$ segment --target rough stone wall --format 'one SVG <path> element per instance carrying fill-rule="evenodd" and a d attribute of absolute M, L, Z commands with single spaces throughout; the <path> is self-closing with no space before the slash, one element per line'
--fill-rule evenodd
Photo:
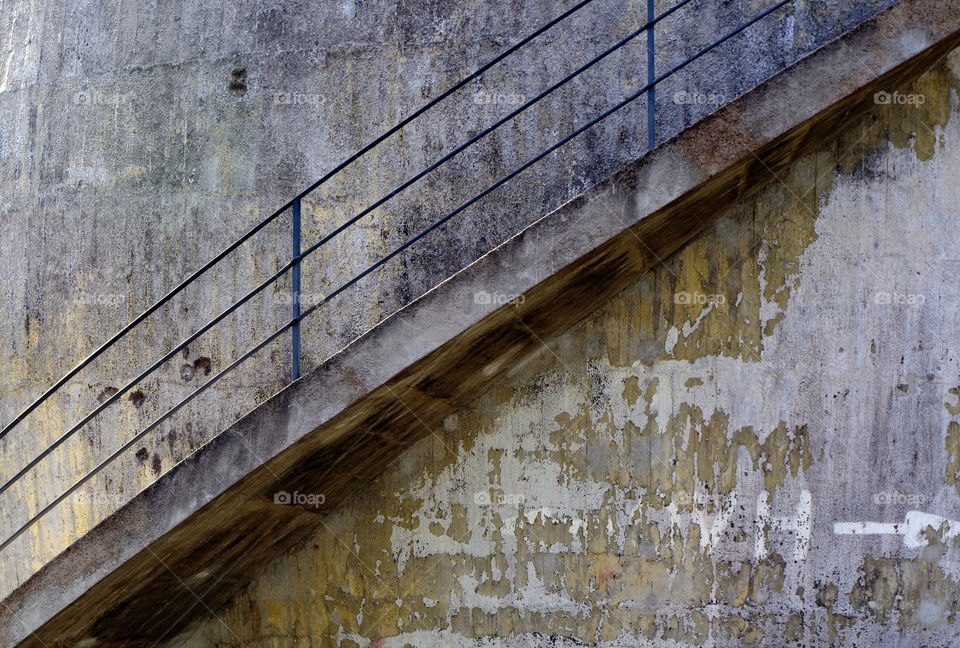
<path fill-rule="evenodd" d="M 879 106 L 828 148 L 803 159 L 754 198 L 725 211 L 708 230 L 477 400 L 394 463 L 386 474 L 321 523 L 314 537 L 274 562 L 236 598 L 176 643 L 191 648 L 322 646 L 377 648 L 473 646 L 954 646 L 960 638 L 960 321 L 956 245 L 960 167 L 960 50 L 900 94 L 912 103 Z"/>
<path fill-rule="evenodd" d="M 244 231 L 398 118 L 561 10 L 555 3 L 534 0 L 494 6 L 483 2 L 330 2 L 243 0 L 225 3 L 0 0 L 0 251 L 5 272 L 0 273 L 0 420 L 6 422 L 83 356 Z M 307 321 L 304 332 L 306 371 L 388 314 L 528 223 L 645 150 L 645 104 L 641 102 L 506 189 L 513 199 L 481 204 Z M 467 138 L 643 22 L 646 3 L 631 0 L 597 0 L 587 12 L 543 38 L 344 174 L 305 204 L 305 246 Z M 334 287 L 444 212 L 644 82 L 646 63 L 641 39 L 448 168 L 365 220 L 304 266 L 307 302 Z M 0 596 L 221 429 L 276 391 L 289 377 L 286 336 L 145 439 L 1 555 Z M 0 496 L 0 534 L 4 536 L 168 408 L 287 319 L 287 281 L 280 282 L 171 361 L 42 463 L 21 484 Z M 0 444 L 0 478 L 5 479 L 133 376 L 289 259 L 288 218 L 281 219 L 94 364 Z M 797 0 L 794 6 L 696 64 L 661 89 L 658 107 L 661 139 L 894 1 L 874 0 L 847 5 Z M 658 29 L 658 68 L 664 69 L 770 4 L 752 1 L 693 4 Z"/>

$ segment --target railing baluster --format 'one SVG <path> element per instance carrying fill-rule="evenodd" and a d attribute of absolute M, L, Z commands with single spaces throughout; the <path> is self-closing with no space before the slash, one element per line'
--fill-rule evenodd
<path fill-rule="evenodd" d="M 292 379 L 297 380 L 300 376 L 300 323 L 299 319 L 301 310 L 300 305 L 301 276 L 300 271 L 300 261 L 296 261 L 292 268 L 292 315 L 294 322 L 291 328 L 292 334 Z M 296 198 L 293 203 L 292 210 L 292 247 L 293 259 L 297 259 L 301 253 L 301 198 Z"/>
<path fill-rule="evenodd" d="M 655 76 L 655 32 L 656 24 L 652 22 L 654 17 L 655 8 L 654 6 L 655 0 L 647 0 L 647 19 L 648 23 L 652 23 L 650 27 L 647 31 L 647 83 L 650 87 L 647 99 L 647 119 L 648 149 L 654 149 L 656 142 L 655 126 L 656 104 L 656 88 L 654 82 Z"/>

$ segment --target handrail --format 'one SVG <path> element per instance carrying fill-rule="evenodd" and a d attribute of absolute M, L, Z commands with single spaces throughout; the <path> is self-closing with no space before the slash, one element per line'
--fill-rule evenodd
<path fill-rule="evenodd" d="M 70 370 L 21 412 L 0 431 L 0 440 L 4 437 L 27 416 L 74 376 L 158 309 L 207 271 L 274 220 L 293 205 L 342 171 L 348 166 L 393 135 L 431 108 L 526 44 L 595 0 L 581 0 L 580 2 L 528 35 L 481 66 L 435 97 L 363 147 L 252 228 L 153 304 Z"/>
<path fill-rule="evenodd" d="M 782 0 L 776 4 L 683 61 L 664 73 L 649 80 L 646 85 L 542 151 L 436 221 L 327 295 L 323 299 L 301 313 L 297 303 L 291 319 L 156 419 L 45 506 L 11 535 L 0 543 L 1 551 L 36 522 L 140 439 L 239 365 L 289 329 L 299 326 L 300 322 L 322 306 L 461 212 L 570 141 L 651 90 L 664 80 L 793 0 Z M 298 253 L 299 241 L 295 241 L 294 258 L 273 276 L 190 337 L 187 341 L 192 341 L 269 284 L 363 215 L 427 173 L 419 174 L 383 199 L 346 222 L 302 253 Z M 510 115 L 516 115 L 610 53 L 614 49 L 608 49 L 605 53 L 549 89 Z M 11 485 L 78 428 L 76 426 L 0 488 L 1 494 Z M 148 372 L 171 357 L 189 342 L 184 342 L 161 361 L 153 365 Z M 288 203 L 298 215 L 302 194 Z M 478 136 L 441 160 L 448 159 L 477 140 Z M 683 0 L 665 13 L 671 13 L 692 0 Z M 106 401 L 82 422 L 89 420 L 106 406 Z M 649 20 L 646 26 L 650 27 L 666 15 Z M 643 30 L 642 28 L 616 46 L 621 46 Z M 490 132 L 501 124 L 502 120 L 486 131 Z M 127 390 L 140 379 L 123 387 Z M 110 398 L 118 397 L 119 392 Z M 436 168 L 437 162 L 430 169 Z"/>
<path fill-rule="evenodd" d="M 522 113 L 591 67 L 622 47 L 655 24 L 661 21 L 693 0 L 683 0 L 632 32 L 618 42 L 539 94 L 410 178 L 327 234 L 305 251 L 296 256 L 271 276 L 226 309 L 110 396 L 35 457 L 19 471 L 0 485 L 1 495 L 25 474 L 104 410 L 144 379 L 211 328 L 269 286 L 292 268 L 296 271 L 301 261 L 362 218 L 400 193 L 516 116 Z M 292 203 L 296 220 L 299 215 L 300 199 L 296 198 Z M 299 357 L 295 352 L 294 357 L 295 373 L 299 373 Z M 294 294 L 294 307 L 299 303 L 299 294 Z M 294 228 L 295 237 L 299 246 L 299 231 Z"/>

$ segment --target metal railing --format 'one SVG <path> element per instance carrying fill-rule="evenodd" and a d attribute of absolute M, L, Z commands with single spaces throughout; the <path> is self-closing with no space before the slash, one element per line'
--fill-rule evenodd
<path fill-rule="evenodd" d="M 157 418 L 60 494 L 0 543 L 1 551 L 50 511 L 147 434 L 246 360 L 290 329 L 292 345 L 291 371 L 293 380 L 300 378 L 300 325 L 303 319 L 455 216 L 584 132 L 645 94 L 648 98 L 647 121 L 648 145 L 651 149 L 656 144 L 654 91 L 659 83 L 792 1 L 782 0 L 660 75 L 655 74 L 654 56 L 655 52 L 654 26 L 694 0 L 682 0 L 658 15 L 654 15 L 654 0 L 648 0 L 646 22 L 621 40 L 433 163 L 337 227 L 305 250 L 301 251 L 301 200 L 415 119 L 540 35 L 594 1 L 583 0 L 514 44 L 413 112 L 359 150 L 248 231 L 166 294 L 80 362 L 28 406 L 0 431 L 0 439 L 6 436 L 39 406 L 56 393 L 70 380 L 152 314 L 270 223 L 289 210 L 292 218 L 292 258 L 276 272 L 200 328 L 101 403 L 13 475 L 0 484 L 0 496 L 4 493 L 47 456 L 128 391 L 214 326 L 291 270 L 292 318 Z M 300 309 L 300 267 L 303 260 L 359 220 L 442 165 L 627 44 L 645 31 L 647 35 L 647 83 L 635 92 L 562 138 L 451 211 L 338 287 L 306 310 Z"/>

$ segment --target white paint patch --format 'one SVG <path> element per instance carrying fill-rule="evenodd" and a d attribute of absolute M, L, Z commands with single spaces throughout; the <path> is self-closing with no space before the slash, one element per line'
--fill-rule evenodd
<path fill-rule="evenodd" d="M 526 564 L 527 581 L 526 585 L 517 591 L 517 602 L 525 609 L 539 613 L 544 613 L 552 611 L 563 611 L 573 614 L 589 614 L 589 606 L 584 602 L 579 602 L 564 594 L 557 592 L 549 591 L 539 576 L 536 567 L 531 561 Z"/>
<path fill-rule="evenodd" d="M 755 522 L 756 530 L 755 557 L 759 560 L 766 558 L 769 554 L 767 531 L 788 532 L 794 534 L 794 561 L 805 561 L 810 547 L 811 529 L 812 501 L 811 493 L 805 489 L 800 491 L 799 499 L 793 515 L 784 517 L 772 515 L 768 499 L 768 495 L 765 491 L 758 497 Z"/>
<path fill-rule="evenodd" d="M 920 548 L 929 544 L 925 533 L 929 527 L 937 534 L 943 525 L 941 537 L 944 541 L 960 536 L 960 522 L 932 514 L 916 511 L 909 511 L 906 515 L 904 521 L 899 523 L 889 523 L 865 521 L 861 522 L 838 522 L 833 525 L 834 535 L 902 535 L 904 546 L 911 548 Z"/>
<path fill-rule="evenodd" d="M 664 348 L 667 354 L 671 354 L 679 339 L 680 331 L 674 326 L 667 331 Z"/>
<path fill-rule="evenodd" d="M 481 403 L 484 422 L 470 449 L 460 448 L 454 461 L 437 475 L 426 470 L 405 480 L 397 495 L 407 503 L 420 501 L 405 524 L 391 524 L 391 551 L 402 574 L 409 558 L 443 554 L 502 558 L 503 577 L 516 584 L 518 575 L 528 573 L 529 586 L 500 599 L 477 597 L 482 579 L 461 579 L 462 599 L 485 609 L 509 608 L 524 611 L 575 611 L 580 608 L 563 593 L 544 588 L 529 554 L 567 552 L 585 554 L 588 524 L 598 524 L 623 548 L 641 524 L 658 524 L 662 545 L 682 546 L 695 523 L 700 529 L 699 548 L 719 561 L 762 561 L 775 551 L 787 558 L 784 592 L 804 587 L 803 604 L 812 605 L 814 574 L 837 571 L 849 579 L 862 555 L 831 535 L 831 523 L 845 512 L 873 505 L 872 495 L 896 484 L 943 487 L 943 466 L 916 477 L 912 452 L 918 445 L 923 457 L 942 457 L 943 437 L 926 432 L 944 429 L 948 419 L 941 388 L 931 389 L 931 374 L 941 385 L 960 371 L 955 340 L 960 339 L 960 291 L 956 282 L 955 217 L 960 198 L 960 154 L 939 155 L 934 163 L 918 162 L 912 150 L 882 150 L 885 167 L 877 177 L 837 175 L 828 202 L 823 202 L 815 227 L 818 238 L 807 247 L 787 281 L 792 291 L 784 309 L 767 297 L 769 239 L 761 252 L 759 294 L 761 323 L 783 315 L 771 334 L 762 338 L 755 360 L 720 355 L 613 368 L 600 357 L 590 367 L 602 379 L 604 399 L 594 399 L 585 369 L 550 371 L 538 377 L 537 394 L 494 406 Z M 755 469 L 746 448 L 739 451 L 736 485 L 709 508 L 699 499 L 712 484 L 692 483 L 693 506 L 643 509 L 644 488 L 621 488 L 576 459 L 588 450 L 576 425 L 558 435 L 560 416 L 590 415 L 592 426 L 607 425 L 611 439 L 620 444 L 627 421 L 644 430 L 653 418 L 649 461 L 652 468 L 691 448 L 660 447 L 656 442 L 686 403 L 707 418 L 722 416 L 730 433 L 749 427 L 761 443 L 781 424 L 791 431 L 807 425 L 814 465 L 769 493 L 764 487 L 764 465 Z M 922 528 L 944 519 L 913 511 L 906 520 L 918 526 L 909 532 L 880 522 L 852 523 L 850 533 L 879 532 L 900 534 L 906 542 L 920 547 Z M 542 519 L 565 524 L 570 536 L 546 547 L 524 528 Z M 457 503 L 465 507 L 467 536 L 456 539 L 428 532 L 433 521 L 449 529 Z M 871 297 L 880 291 L 926 295 L 925 305 L 918 308 L 876 303 Z M 642 397 L 631 406 L 620 399 L 619 386 L 630 377 L 638 377 L 641 394 L 656 380 L 650 408 Z M 711 322 L 698 318 L 669 329 L 664 347 L 671 354 L 681 339 Z M 421 644 L 411 632 L 384 645 L 461 645 L 454 634 L 433 634 Z M 948 147 L 960 141 L 960 119 L 952 118 L 942 135 Z M 490 491 L 493 504 L 475 505 L 473 493 Z M 937 406 L 918 409 L 918 398 L 935 393 Z M 936 506 L 950 507 L 956 495 L 950 487 Z M 512 495 L 523 495 L 524 505 L 505 505 Z M 449 417 L 443 427 L 453 434 L 458 417 Z M 597 464 L 604 465 L 606 448 L 597 445 Z M 914 385 L 909 394 L 896 389 L 901 382 Z M 814 506 L 812 488 L 821 524 L 813 525 Z M 625 605 L 645 606 L 640 598 L 623 601 Z M 583 344 L 568 335 L 559 344 Z M 897 444 L 877 443 L 899 434 Z M 950 537 L 960 525 L 949 520 Z"/>

